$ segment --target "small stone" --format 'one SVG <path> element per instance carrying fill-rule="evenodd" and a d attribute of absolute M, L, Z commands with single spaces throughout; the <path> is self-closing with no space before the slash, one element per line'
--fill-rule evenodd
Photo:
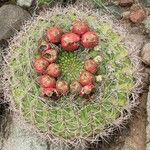
<path fill-rule="evenodd" d="M 143 73 L 139 73 L 140 77 L 141 77 L 141 81 L 144 83 L 149 84 L 149 74 L 145 72 Z"/>
<path fill-rule="evenodd" d="M 142 60 L 145 64 L 150 66 L 150 43 L 146 43 L 148 44 L 145 44 L 142 50 L 141 55 Z"/>
<path fill-rule="evenodd" d="M 115 5 L 111 4 L 113 5 L 108 5 L 107 8 L 109 12 L 110 10 L 111 14 L 113 14 L 117 19 L 121 19 L 122 16 L 121 16 L 123 12 L 123 8 L 120 6 L 113 4 Z"/>
<path fill-rule="evenodd" d="M 150 67 L 145 67 L 145 73 L 147 73 L 150 77 Z"/>
<path fill-rule="evenodd" d="M 145 6 L 148 7 L 150 7 L 150 0 L 145 0 L 144 3 L 145 1 Z"/>
<path fill-rule="evenodd" d="M 119 0 L 119 5 L 124 7 L 127 6 L 131 6 L 132 5 L 134 1 L 132 0 Z"/>
<path fill-rule="evenodd" d="M 126 11 L 122 13 L 122 17 L 125 19 L 128 19 L 130 15 L 130 11 Z"/>
<path fill-rule="evenodd" d="M 130 14 L 129 18 L 131 22 L 136 23 L 140 23 L 145 19 L 146 15 L 145 11 L 141 9 L 137 9 L 139 10 L 132 11 Z"/>
<path fill-rule="evenodd" d="M 21 7 L 14 5 L 3 5 L 0 9 L 0 42 L 2 39 L 6 39 L 11 37 L 16 30 L 19 30 L 24 20 L 27 20 L 30 16 L 30 15 L 27 11 L 22 9 Z"/>
<path fill-rule="evenodd" d="M 17 5 L 21 6 L 22 7 L 30 7 L 32 5 L 33 1 L 34 0 L 17 0 Z"/>
<path fill-rule="evenodd" d="M 144 21 L 145 28 L 147 33 L 150 34 L 150 17 L 147 17 Z"/>

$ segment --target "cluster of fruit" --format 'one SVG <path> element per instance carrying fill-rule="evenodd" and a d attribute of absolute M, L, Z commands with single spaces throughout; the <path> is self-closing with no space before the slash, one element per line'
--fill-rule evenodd
<path fill-rule="evenodd" d="M 46 39 L 45 44 L 41 44 L 38 48 L 38 53 L 40 54 L 40 58 L 36 59 L 34 62 L 34 67 L 37 73 L 40 74 L 38 82 L 39 82 L 40 86 L 42 89 L 42 96 L 52 96 L 54 93 L 58 95 L 66 95 L 69 91 L 70 93 L 82 95 L 81 96 L 90 94 L 95 87 L 94 82 L 94 75 L 97 71 L 98 65 L 96 61 L 92 59 L 85 60 L 84 65 L 84 71 L 80 73 L 80 77 L 79 80 L 71 82 L 70 84 L 60 78 L 62 70 L 60 68 L 59 64 L 57 63 L 59 52 L 59 50 L 51 48 L 51 44 L 54 44 L 58 46 L 64 50 L 68 52 L 73 52 L 77 50 L 78 50 L 81 45 L 85 48 L 89 48 L 91 49 L 98 45 L 99 41 L 99 38 L 96 32 L 91 31 L 90 27 L 89 26 L 86 22 L 82 21 L 77 21 L 73 23 L 71 31 L 67 33 L 64 33 L 63 30 L 57 27 L 52 27 L 46 31 Z"/>

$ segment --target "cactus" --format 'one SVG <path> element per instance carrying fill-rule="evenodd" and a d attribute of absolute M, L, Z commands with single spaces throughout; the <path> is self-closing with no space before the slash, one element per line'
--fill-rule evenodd
<path fill-rule="evenodd" d="M 8 59 L 9 75 L 6 75 L 10 82 L 10 86 L 6 87 L 12 92 L 8 95 L 13 109 L 20 112 L 21 116 L 37 130 L 42 135 L 52 141 L 62 140 L 73 141 L 75 138 L 77 142 L 83 139 L 93 141 L 100 135 L 109 135 L 110 133 L 105 130 L 106 125 L 108 131 L 113 131 L 112 123 L 118 126 L 124 121 L 130 117 L 130 114 L 123 114 L 124 107 L 129 113 L 135 103 L 130 104 L 129 97 L 133 92 L 135 83 L 133 75 L 133 65 L 128 56 L 127 48 L 121 41 L 120 34 L 112 27 L 113 23 L 106 23 L 110 20 L 109 16 L 106 20 L 106 17 L 87 9 L 82 10 L 77 8 L 70 7 L 66 9 L 58 8 L 57 7 L 52 11 L 45 11 L 32 21 L 28 21 L 23 27 L 21 31 L 10 41 L 9 49 L 11 54 Z M 79 56 L 76 54 L 70 54 L 66 52 L 62 52 L 59 57 L 59 63 L 63 71 L 63 78 L 69 81 L 75 80 L 80 72 L 83 68 L 83 60 L 86 58 L 94 58 L 100 54 L 103 59 L 97 75 L 101 77 L 101 81 L 96 83 L 97 87 L 95 93 L 88 101 L 81 97 L 70 95 L 62 97 L 56 102 L 51 100 L 50 98 L 46 99 L 39 97 L 40 89 L 36 83 L 37 77 L 34 71 L 32 61 L 34 57 L 34 50 L 36 49 L 39 38 L 42 38 L 48 27 L 56 25 L 61 27 L 67 31 L 69 30 L 72 22 L 77 19 L 86 19 L 90 25 L 100 36 L 102 40 L 99 46 L 91 51 L 85 50 Z M 71 71 L 67 66 L 73 64 L 75 68 Z"/>

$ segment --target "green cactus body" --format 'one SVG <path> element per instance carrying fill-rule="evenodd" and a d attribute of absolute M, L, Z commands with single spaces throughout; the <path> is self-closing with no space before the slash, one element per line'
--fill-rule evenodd
<path fill-rule="evenodd" d="M 16 109 L 22 114 L 26 121 L 35 126 L 39 131 L 45 135 L 52 135 L 53 138 L 57 137 L 57 138 L 70 140 L 74 139 L 83 138 L 85 139 L 91 136 L 101 133 L 106 125 L 113 123 L 118 117 L 121 111 L 129 102 L 129 96 L 134 86 L 134 82 L 132 74 L 132 65 L 128 57 L 128 54 L 125 47 L 121 42 L 119 35 L 113 31 L 112 27 L 107 23 L 97 18 L 94 13 L 89 16 L 84 12 L 75 10 L 77 9 L 65 10 L 61 10 L 54 13 L 47 12 L 48 16 L 44 15 L 39 17 L 33 22 L 29 23 L 26 30 L 21 31 L 20 35 L 25 35 L 20 38 L 16 38 L 15 42 L 10 47 L 12 54 L 9 66 L 11 74 L 11 79 L 10 77 L 12 96 L 16 105 Z M 32 62 L 34 55 L 34 50 L 36 49 L 39 38 L 42 37 L 47 28 L 54 25 L 62 27 L 65 31 L 69 30 L 72 22 L 79 18 L 85 18 L 93 29 L 100 35 L 101 39 L 99 47 L 99 51 L 92 50 L 88 51 L 84 50 L 79 56 L 78 58 L 76 53 L 61 52 L 58 61 L 63 71 L 62 76 L 65 80 L 72 81 L 78 78 L 79 73 L 82 71 L 85 57 L 94 57 L 98 54 L 102 54 L 103 61 L 98 72 L 103 78 L 102 82 L 97 84 L 96 94 L 89 101 L 85 101 L 82 97 L 74 97 L 70 95 L 61 98 L 59 101 L 55 102 L 48 99 L 44 100 L 39 97 L 40 90 L 37 84 L 36 85 L 37 77 L 32 66 Z"/>

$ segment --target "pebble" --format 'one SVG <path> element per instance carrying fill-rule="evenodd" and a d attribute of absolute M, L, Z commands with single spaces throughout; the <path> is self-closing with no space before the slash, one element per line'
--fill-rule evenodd
<path fill-rule="evenodd" d="M 150 43 L 146 43 L 143 48 L 141 54 L 142 61 L 147 65 L 150 66 Z"/>
<path fill-rule="evenodd" d="M 137 23 L 135 24 L 140 23 L 145 19 L 146 15 L 145 11 L 142 9 L 137 9 L 139 10 L 131 11 L 130 14 L 129 18 L 132 23 Z"/>

